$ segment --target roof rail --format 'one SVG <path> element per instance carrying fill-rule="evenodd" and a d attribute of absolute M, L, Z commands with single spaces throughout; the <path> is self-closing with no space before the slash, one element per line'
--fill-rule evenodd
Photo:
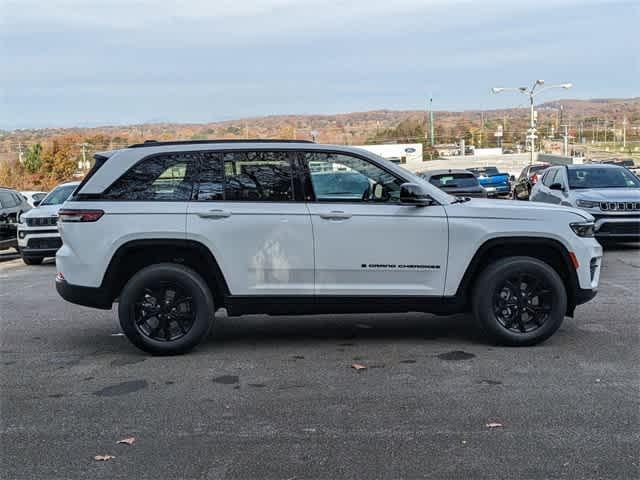
<path fill-rule="evenodd" d="M 130 145 L 126 148 L 138 148 L 158 146 L 185 145 L 196 144 L 209 144 L 232 143 L 315 143 L 308 140 L 292 140 L 270 139 L 217 139 L 215 140 L 192 140 L 170 141 L 147 140 L 142 143 Z"/>

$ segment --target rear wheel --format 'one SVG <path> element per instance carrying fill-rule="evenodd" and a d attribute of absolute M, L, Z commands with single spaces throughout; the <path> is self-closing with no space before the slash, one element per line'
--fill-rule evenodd
<path fill-rule="evenodd" d="M 132 343 L 146 352 L 159 355 L 168 355 L 185 353 L 193 348 L 207 336 L 213 322 L 214 312 L 214 303 L 209 287 L 199 274 L 189 268 L 177 264 L 165 263 L 149 266 L 139 271 L 127 282 L 120 296 L 118 311 L 120 323 L 123 331 Z"/>
<path fill-rule="evenodd" d="M 26 265 L 41 265 L 44 259 L 43 257 L 22 257 L 23 261 Z"/>
<path fill-rule="evenodd" d="M 485 269 L 476 281 L 472 298 L 474 316 L 482 328 L 493 341 L 500 344 L 518 346 L 534 345 L 547 339 L 561 326 L 567 307 L 567 297 L 565 287 L 558 273 L 549 265 L 537 259 L 529 257 L 510 257 L 499 260 Z"/>

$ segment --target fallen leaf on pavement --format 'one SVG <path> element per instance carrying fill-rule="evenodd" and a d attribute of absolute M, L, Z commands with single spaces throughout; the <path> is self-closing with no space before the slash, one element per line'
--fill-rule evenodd
<path fill-rule="evenodd" d="M 367 368 L 366 366 L 358 363 L 354 363 L 350 366 L 354 369 L 359 371 Z"/>
<path fill-rule="evenodd" d="M 136 440 L 135 437 L 128 437 L 117 441 L 117 444 L 123 444 L 132 445 L 135 441 Z"/>
<path fill-rule="evenodd" d="M 486 424 L 487 429 L 488 428 L 500 428 L 504 426 L 500 423 L 496 422 L 490 422 Z"/>
<path fill-rule="evenodd" d="M 112 459 L 115 458 L 114 456 L 110 455 L 96 455 L 95 457 L 94 455 L 94 460 L 99 461 L 107 461 Z"/>

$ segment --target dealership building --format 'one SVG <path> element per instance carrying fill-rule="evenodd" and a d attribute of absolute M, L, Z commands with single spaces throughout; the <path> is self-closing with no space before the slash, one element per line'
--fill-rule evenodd
<path fill-rule="evenodd" d="M 362 148 L 400 165 L 409 170 L 414 172 L 424 170 L 425 166 L 423 160 L 423 146 L 419 143 L 414 143 L 410 144 L 391 144 L 361 145 L 356 148 Z"/>

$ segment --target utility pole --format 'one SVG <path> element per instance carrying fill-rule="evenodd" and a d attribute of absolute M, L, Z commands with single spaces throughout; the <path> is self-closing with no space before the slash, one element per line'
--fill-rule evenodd
<path fill-rule="evenodd" d="M 622 123 L 623 127 L 622 131 L 623 135 L 623 149 L 627 148 L 626 147 L 626 127 L 627 123 L 626 114 L 623 118 L 623 122 Z"/>
<path fill-rule="evenodd" d="M 248 125 L 246 121 L 244 122 L 245 138 L 245 139 L 249 139 L 249 136 Z"/>
<path fill-rule="evenodd" d="M 23 155 L 24 155 L 21 142 L 19 142 L 18 147 L 19 163 L 22 164 L 23 164 L 24 160 Z"/>
<path fill-rule="evenodd" d="M 432 105 L 432 95 L 431 95 L 429 100 L 430 124 L 430 142 L 431 146 L 435 146 L 434 125 L 434 115 Z"/>
<path fill-rule="evenodd" d="M 560 125 L 562 126 L 564 130 L 563 139 L 563 156 L 568 156 L 568 137 L 569 139 L 568 132 L 568 125 L 564 124 L 566 125 Z"/>

